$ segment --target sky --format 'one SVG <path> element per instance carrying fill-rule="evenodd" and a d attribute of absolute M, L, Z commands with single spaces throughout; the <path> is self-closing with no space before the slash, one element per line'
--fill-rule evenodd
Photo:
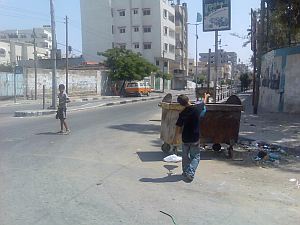
<path fill-rule="evenodd" d="M 0 30 L 9 29 L 31 29 L 34 27 L 39 27 L 50 24 L 50 7 L 49 0 L 0 0 Z M 242 47 L 244 40 L 232 36 L 231 33 L 236 33 L 242 36 L 246 35 L 247 31 L 250 27 L 250 14 L 251 8 L 259 8 L 260 0 L 231 0 L 232 9 L 232 22 L 230 31 L 223 31 L 219 33 L 222 41 L 222 48 L 226 51 L 232 51 L 237 52 L 239 58 L 242 62 L 247 64 L 250 63 L 251 53 L 250 46 Z M 82 41 L 81 36 L 80 0 L 54 0 L 57 31 L 57 37 L 58 47 L 64 49 L 64 48 L 61 44 L 65 44 L 65 29 L 64 18 L 66 15 L 70 18 L 69 33 L 69 43 L 73 48 L 74 52 L 80 56 L 81 52 Z M 202 25 L 201 28 L 199 33 L 198 31 L 198 52 L 208 52 L 208 48 L 214 49 L 214 32 L 202 32 Z M 202 0 L 181 0 L 181 2 L 186 2 L 188 5 L 189 21 L 192 23 L 196 21 L 197 12 L 202 13 Z M 196 37 L 195 26 L 190 26 L 189 31 L 189 58 L 196 58 L 195 47 Z"/>

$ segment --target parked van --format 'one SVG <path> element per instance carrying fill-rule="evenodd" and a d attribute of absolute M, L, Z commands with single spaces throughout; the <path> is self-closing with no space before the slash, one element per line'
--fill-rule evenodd
<path fill-rule="evenodd" d="M 148 82 L 144 83 L 143 81 L 137 81 L 135 82 L 131 82 L 127 83 L 125 90 L 126 94 L 126 96 L 141 96 L 145 95 L 149 96 L 149 95 L 151 91 L 151 87 Z"/>

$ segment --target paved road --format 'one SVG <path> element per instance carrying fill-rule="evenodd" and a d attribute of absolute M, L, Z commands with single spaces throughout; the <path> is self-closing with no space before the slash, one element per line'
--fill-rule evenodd
<path fill-rule="evenodd" d="M 167 164 L 162 162 L 163 155 L 160 150 L 159 131 L 159 112 L 156 101 L 69 113 L 69 121 L 72 132 L 70 135 L 55 135 L 59 123 L 50 116 L 35 118 L 11 118 L 0 123 L 0 224 L 7 225 L 133 225 L 163 225 L 172 224 L 171 218 L 159 212 L 161 210 L 174 216 L 175 221 L 180 225 L 217 224 L 238 225 L 252 225 L 297 224 L 300 218 L 299 191 L 287 179 L 299 176 L 291 171 L 279 171 L 246 166 L 230 161 L 215 158 L 209 155 L 204 155 L 196 179 L 190 184 L 181 181 L 180 164 Z"/>

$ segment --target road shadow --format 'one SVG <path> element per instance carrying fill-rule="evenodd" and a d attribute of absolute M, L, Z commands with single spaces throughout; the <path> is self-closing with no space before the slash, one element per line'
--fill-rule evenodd
<path fill-rule="evenodd" d="M 57 132 L 42 132 L 40 133 L 35 134 L 37 135 L 63 135 L 61 133 Z"/>
<path fill-rule="evenodd" d="M 161 151 L 157 152 L 137 152 L 137 154 L 142 162 L 154 162 L 163 161 L 163 158 L 166 157 L 166 154 Z"/>
<path fill-rule="evenodd" d="M 181 181 L 183 181 L 183 176 L 178 174 L 173 174 L 173 172 L 172 171 L 177 168 L 179 167 L 175 165 L 164 165 L 163 167 L 167 169 L 168 171 L 167 176 L 159 178 L 142 178 L 138 181 L 145 183 L 173 183 Z"/>
<path fill-rule="evenodd" d="M 148 124 L 123 124 L 121 125 L 116 125 L 110 126 L 107 128 L 113 129 L 125 131 L 130 132 L 134 132 L 144 134 L 156 134 L 160 132 L 160 125 Z"/>

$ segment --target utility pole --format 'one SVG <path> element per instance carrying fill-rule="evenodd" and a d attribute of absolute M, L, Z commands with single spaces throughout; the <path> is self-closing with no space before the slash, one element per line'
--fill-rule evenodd
<path fill-rule="evenodd" d="M 208 62 L 208 68 L 207 83 L 207 93 L 211 92 L 210 91 L 210 84 L 211 70 L 211 49 L 209 49 Z"/>
<path fill-rule="evenodd" d="M 69 70 L 68 60 L 69 56 L 69 50 L 68 35 L 68 16 L 65 17 L 66 29 L 66 91 L 68 94 L 68 85 L 69 87 L 68 83 L 69 75 L 68 73 L 69 73 L 68 69 Z"/>
<path fill-rule="evenodd" d="M 165 91 L 165 50 L 163 50 L 163 94 Z"/>
<path fill-rule="evenodd" d="M 198 26 L 199 24 L 197 23 L 195 24 L 196 28 L 196 73 L 195 71 L 196 75 L 196 79 L 195 77 L 196 85 L 196 89 L 198 86 Z"/>
<path fill-rule="evenodd" d="M 218 40 L 219 34 L 218 36 L 218 31 L 215 31 L 215 60 L 214 58 L 215 64 L 215 69 L 214 86 L 214 103 L 218 102 L 217 101 L 217 89 L 218 73 Z"/>
<path fill-rule="evenodd" d="M 257 17 L 256 13 L 252 8 L 251 10 L 251 46 L 253 53 L 253 89 L 252 106 L 256 105 L 255 104 L 256 88 L 257 83 L 256 85 L 257 67 Z"/>
<path fill-rule="evenodd" d="M 34 65 L 35 81 L 35 100 L 37 100 L 37 57 L 36 42 L 36 34 L 35 29 L 33 29 L 34 43 Z"/>
<path fill-rule="evenodd" d="M 265 15 L 265 0 L 261 0 L 261 9 L 260 22 L 258 32 L 258 49 L 257 53 L 258 57 L 257 56 L 258 61 L 257 70 L 256 81 L 255 94 L 255 98 L 253 110 L 253 113 L 256 114 L 258 113 L 258 109 L 260 93 L 260 80 L 262 69 L 262 57 L 264 50 L 264 43 L 265 45 L 264 36 L 264 31 L 265 23 L 264 25 Z"/>
<path fill-rule="evenodd" d="M 50 5 L 51 23 L 52 41 L 52 50 L 51 54 L 52 64 L 52 108 L 55 109 L 56 109 L 57 96 L 56 92 L 57 94 L 56 72 L 56 60 L 57 46 L 56 39 L 55 20 L 55 16 L 53 0 L 50 0 Z"/>

